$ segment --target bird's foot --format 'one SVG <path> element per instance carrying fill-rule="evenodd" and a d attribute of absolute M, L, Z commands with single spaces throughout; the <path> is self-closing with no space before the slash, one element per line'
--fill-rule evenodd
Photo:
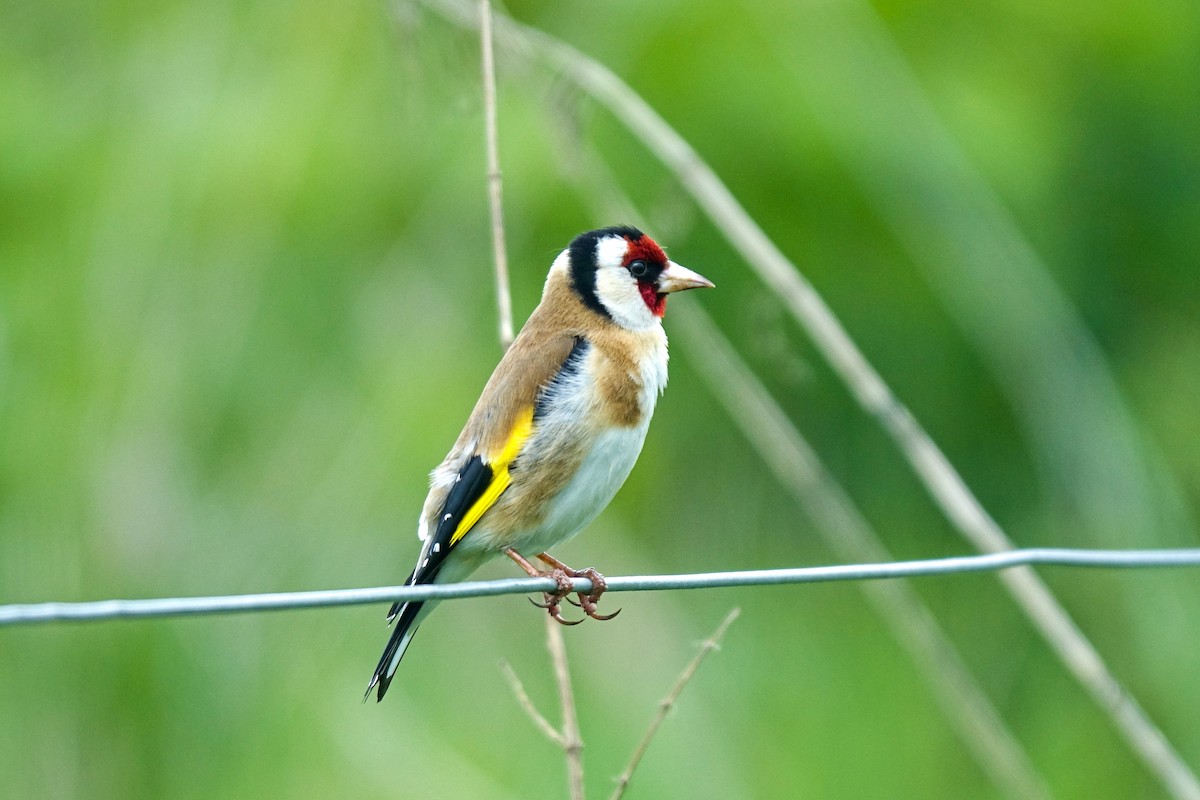
<path fill-rule="evenodd" d="M 606 615 L 597 613 L 597 603 L 601 596 L 607 589 L 607 584 L 603 576 L 598 571 L 591 567 L 576 571 L 547 553 L 541 553 L 538 558 L 553 567 L 553 571 L 561 571 L 573 578 L 585 578 L 592 582 L 592 591 L 587 593 L 577 592 L 578 602 L 569 601 L 582 608 L 587 616 L 600 621 L 606 621 L 612 619 L 620 613 L 621 609 L 618 609 L 611 614 Z"/>
<path fill-rule="evenodd" d="M 610 614 L 597 614 L 597 602 L 602 594 L 607 590 L 607 583 L 603 576 L 594 569 L 589 567 L 576 573 L 573 577 L 584 577 L 589 579 L 592 583 L 593 590 L 588 594 L 578 593 L 579 604 L 587 616 L 600 621 L 607 621 L 617 616 L 621 612 L 620 608 Z"/>
<path fill-rule="evenodd" d="M 603 621 L 611 619 L 620 613 L 620 609 L 607 615 L 597 613 L 597 601 L 607 588 L 604 577 L 592 567 L 577 571 L 547 553 L 540 554 L 536 557 L 552 567 L 549 571 L 539 570 L 513 549 L 509 548 L 505 553 L 520 566 L 530 577 L 552 577 L 558 585 L 554 592 L 544 593 L 544 603 L 538 603 L 531 599 L 534 605 L 546 609 L 552 618 L 564 625 L 578 625 L 582 620 L 569 620 L 561 615 L 561 601 L 565 599 L 582 608 L 585 614 L 594 619 Z M 577 578 L 586 578 L 592 583 L 592 590 L 586 593 L 574 591 L 573 582 Z M 570 594 L 575 594 L 579 598 L 578 603 L 570 599 Z"/>

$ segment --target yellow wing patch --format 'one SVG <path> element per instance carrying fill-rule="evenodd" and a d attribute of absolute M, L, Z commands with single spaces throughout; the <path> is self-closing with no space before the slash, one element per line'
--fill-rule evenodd
<path fill-rule="evenodd" d="M 482 494 L 469 508 L 450 539 L 450 546 L 454 545 L 470 531 L 483 515 L 498 499 L 511 483 L 509 468 L 532 431 L 534 410 L 532 406 L 519 415 L 510 435 L 499 455 L 486 463 L 493 473 L 492 480 Z"/>

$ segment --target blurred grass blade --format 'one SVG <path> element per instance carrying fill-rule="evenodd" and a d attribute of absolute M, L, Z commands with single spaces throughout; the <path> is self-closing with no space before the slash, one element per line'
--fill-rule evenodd
<path fill-rule="evenodd" d="M 760 15 L 760 28 L 810 107 L 828 142 L 856 178 L 869 201 L 985 358 L 1011 403 L 1066 518 L 1078 518 L 1092 546 L 1172 546 L 1189 540 L 1185 532 L 1193 528 L 1172 477 L 1152 467 L 1141 435 L 1126 406 L 1099 345 L 997 195 L 963 153 L 935 114 L 908 62 L 869 3 L 853 0 L 843 3 L 799 3 L 786 9 L 792 21 Z"/>
<path fill-rule="evenodd" d="M 831 550 L 845 561 L 887 561 L 892 557 L 872 528 L 844 491 L 822 465 L 816 453 L 704 312 L 693 305 L 674 309 L 674 328 L 689 343 L 681 350 L 692 355 L 690 362 L 779 480 L 809 515 Z M 1030 760 L 931 613 L 915 591 L 905 582 L 870 583 L 860 584 L 869 601 L 920 670 L 941 709 L 983 770 L 1002 791 L 1012 798 L 1046 798 L 1051 796 Z"/>

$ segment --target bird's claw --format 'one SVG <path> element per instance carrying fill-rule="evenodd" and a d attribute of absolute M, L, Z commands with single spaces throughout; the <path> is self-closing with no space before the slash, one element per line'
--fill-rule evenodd
<path fill-rule="evenodd" d="M 600 621 L 607 621 L 613 619 L 623 610 L 620 608 L 609 614 L 601 614 L 595 613 L 596 609 L 595 603 L 589 600 L 586 604 L 581 604 L 585 614 L 593 619 Z"/>
<path fill-rule="evenodd" d="M 622 609 L 618 609 L 612 613 L 606 615 L 597 613 L 597 602 L 601 596 L 607 589 L 607 584 L 603 576 L 591 567 L 575 572 L 574 577 L 584 577 L 592 582 L 592 591 L 586 594 L 581 592 L 577 593 L 579 600 L 578 604 L 587 616 L 599 621 L 605 621 L 615 618 Z"/>
<path fill-rule="evenodd" d="M 562 616 L 560 602 L 561 598 L 558 598 L 551 594 L 544 594 L 545 602 L 540 603 L 532 598 L 528 598 L 533 605 L 539 608 L 548 610 L 551 617 L 561 624 L 571 626 L 579 624 L 584 620 L 569 620 Z"/>
<path fill-rule="evenodd" d="M 543 594 L 544 602 L 540 603 L 530 598 L 531 602 L 536 606 L 547 610 L 551 617 L 561 624 L 570 626 L 582 623 L 582 619 L 572 621 L 561 615 L 561 601 L 565 598 L 569 599 L 573 589 L 572 576 L 565 569 L 556 567 L 546 576 L 555 579 L 558 588 L 553 592 Z"/>

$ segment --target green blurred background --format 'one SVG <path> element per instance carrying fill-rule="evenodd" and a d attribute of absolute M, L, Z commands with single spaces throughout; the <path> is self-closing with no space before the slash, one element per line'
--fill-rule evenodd
<path fill-rule="evenodd" d="M 0 603 L 392 585 L 408 574 L 427 471 L 442 458 L 498 356 L 486 205 L 477 38 L 416 4 L 217 3 L 0 4 Z M 527 1 L 508 11 L 610 65 L 690 141 L 819 290 L 873 362 L 1018 544 L 1107 547 L 1195 546 L 1200 473 L 1200 9 L 1188 2 L 1097 1 L 664 3 Z M 516 596 L 448 603 L 429 621 L 383 705 L 358 702 L 386 636 L 381 608 L 0 629 L 0 782 L 12 798 L 565 797 L 563 757 L 524 718 L 497 664 L 511 662 L 547 715 L 558 718 L 541 617 Z M 732 605 L 745 612 L 690 686 L 635 776 L 629 797 L 1001 797 L 939 710 L 928 684 L 852 584 L 619 596 L 620 620 L 568 630 L 591 796 L 604 797 L 676 674 Z M 720 288 L 672 300 L 675 314 L 703 305 L 766 383 L 899 558 L 968 553 L 889 441 L 861 411 L 794 322 L 641 143 L 552 71 L 500 52 L 500 129 L 514 303 L 519 321 L 533 308 L 551 258 L 576 232 L 622 220 L 641 224 Z M 674 336 L 672 378 L 636 471 L 609 511 L 557 555 L 616 575 L 792 566 L 837 560 L 709 392 L 694 365 L 706 355 Z M 915 584 L 1056 797 L 1159 797 L 1163 791 L 1022 618 L 993 575 L 929 579 Z M 1044 571 L 1050 586 L 1187 761 L 1200 769 L 1200 593 L 1195 572 Z M 601 219 L 595 209 L 612 190 L 598 159 L 648 219 Z M 512 576 L 498 563 L 480 577 Z"/>

